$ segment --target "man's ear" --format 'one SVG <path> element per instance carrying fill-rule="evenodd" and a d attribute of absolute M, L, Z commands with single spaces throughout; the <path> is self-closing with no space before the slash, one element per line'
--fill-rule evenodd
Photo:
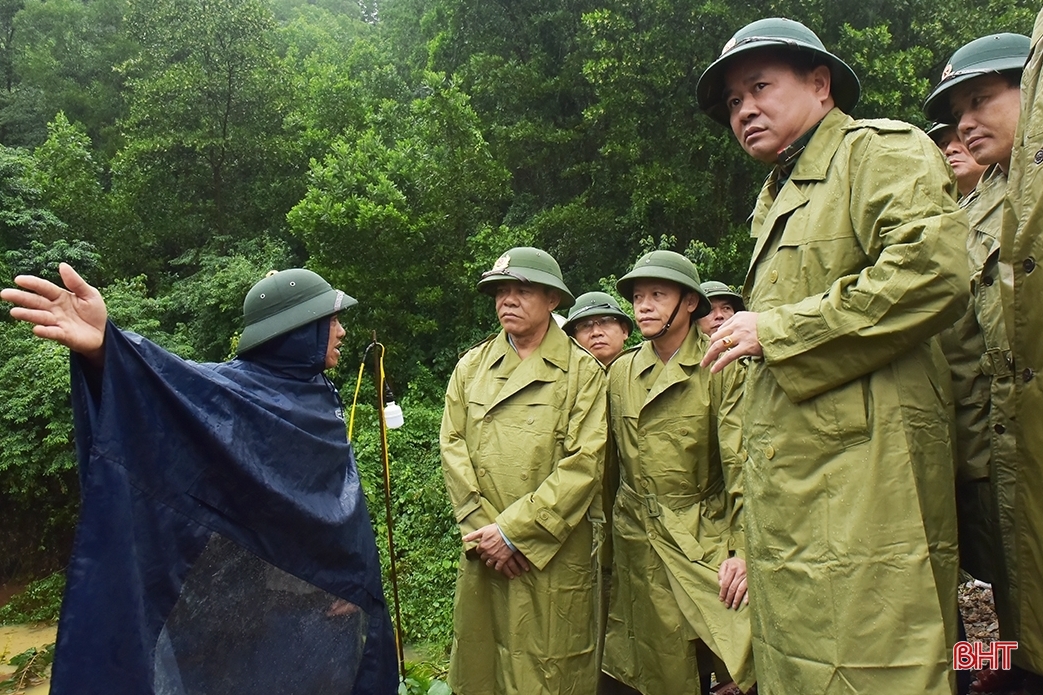
<path fill-rule="evenodd" d="M 561 304 L 561 292 L 552 288 L 547 288 L 546 290 L 548 301 L 550 304 L 550 310 L 553 311 Z"/>
<path fill-rule="evenodd" d="M 808 81 L 815 89 L 816 94 L 820 96 L 823 101 L 831 96 L 831 74 L 828 66 L 824 65 L 818 65 L 807 76 Z"/>

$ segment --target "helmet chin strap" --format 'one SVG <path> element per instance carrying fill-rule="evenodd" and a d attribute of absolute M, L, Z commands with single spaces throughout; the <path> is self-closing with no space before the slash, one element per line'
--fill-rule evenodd
<path fill-rule="evenodd" d="M 655 340 L 665 335 L 672 325 L 678 314 L 682 304 L 685 300 L 688 293 L 686 292 L 680 297 L 678 302 L 666 323 L 661 330 L 654 335 L 648 338 L 648 340 Z"/>

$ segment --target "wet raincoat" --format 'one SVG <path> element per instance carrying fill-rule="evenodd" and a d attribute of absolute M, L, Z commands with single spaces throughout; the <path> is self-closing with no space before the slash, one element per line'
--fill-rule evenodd
<path fill-rule="evenodd" d="M 956 632 L 957 553 L 948 369 L 934 336 L 959 318 L 967 305 L 966 216 L 957 208 L 955 183 L 937 147 L 922 132 L 905 123 L 885 120 L 855 121 L 835 108 L 826 115 L 776 195 L 779 171 L 770 175 L 757 201 L 751 228 L 756 243 L 744 290 L 747 308 L 759 314 L 757 328 L 764 359 L 751 361 L 746 375 L 744 434 L 748 457 L 743 473 L 750 604 L 758 682 L 763 695 L 839 693 L 951 693 L 953 682 L 949 661 Z"/>
<path fill-rule="evenodd" d="M 741 520 L 741 365 L 736 364 L 716 375 L 698 365 L 710 343 L 694 322 L 678 352 L 664 366 L 650 341 L 622 355 L 610 366 L 609 409 L 613 443 L 620 470 L 620 486 L 612 512 L 614 557 L 611 602 L 603 670 L 646 695 L 669 695 L 700 691 L 694 640 L 701 640 L 724 661 L 731 675 L 745 691 L 755 682 L 748 605 L 731 611 L 719 599 L 718 569 L 725 558 L 745 554 Z"/>
<path fill-rule="evenodd" d="M 454 631 L 449 682 L 457 695 L 594 694 L 597 682 L 596 641 L 596 564 L 595 530 L 590 509 L 600 509 L 601 474 L 607 437 L 605 375 L 601 365 L 552 322 L 540 346 L 522 361 L 503 332 L 467 352 L 456 366 L 448 387 L 440 438 L 443 470 L 453 510 L 463 535 L 494 522 L 531 564 L 532 570 L 512 580 L 465 553 L 461 553 L 454 605 Z"/>
<path fill-rule="evenodd" d="M 1043 261 L 1043 71 L 1043 14 L 1042 10 L 1037 18 L 1032 37 L 1033 47 L 1022 77 L 1021 96 L 1021 114 L 1015 138 L 1009 174 L 1009 195 L 1003 223 L 1002 260 L 1013 272 L 1012 284 L 1003 286 L 1005 319 L 1013 353 L 1015 393 L 1017 469 L 1014 473 L 1014 496 L 1012 510 L 1000 510 L 1009 513 L 1013 533 L 1005 541 L 1005 550 L 1011 545 L 1007 561 L 1012 593 L 1011 598 L 1018 649 L 1013 653 L 1014 663 L 1043 675 L 1043 506 L 1040 502 L 1043 485 L 1043 314 L 1040 310 L 1040 299 L 1043 295 L 1043 271 L 1037 265 Z"/>
<path fill-rule="evenodd" d="M 1011 419 L 1013 388 L 1009 346 L 1003 320 L 1000 295 L 999 240 L 1007 178 L 1000 168 L 993 166 L 985 173 L 977 186 L 961 203 L 968 216 L 970 231 L 967 242 L 972 300 L 964 317 L 939 337 L 952 370 L 954 398 L 956 408 L 957 494 L 961 566 L 976 578 L 993 584 L 1002 631 L 1009 613 L 1000 542 L 1008 534 L 999 533 L 996 498 L 998 494 L 1001 508 L 1009 510 L 1013 500 L 1012 478 L 1014 438 Z M 1004 522 L 1009 525 L 1009 514 L 1004 513 Z"/>

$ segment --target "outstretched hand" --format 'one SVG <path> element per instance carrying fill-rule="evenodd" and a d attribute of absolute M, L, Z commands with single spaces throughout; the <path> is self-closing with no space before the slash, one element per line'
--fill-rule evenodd
<path fill-rule="evenodd" d="M 13 318 L 34 324 L 33 331 L 39 337 L 55 341 L 83 355 L 92 362 L 100 364 L 102 360 L 107 311 L 103 298 L 97 289 L 90 285 L 68 264 L 62 262 L 58 267 L 65 289 L 37 276 L 20 275 L 15 278 L 15 282 L 22 290 L 10 288 L 0 291 L 0 299 L 18 305 L 9 312 Z"/>

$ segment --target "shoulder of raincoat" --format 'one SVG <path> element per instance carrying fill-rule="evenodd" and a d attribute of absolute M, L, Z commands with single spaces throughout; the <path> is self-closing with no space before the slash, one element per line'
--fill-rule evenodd
<path fill-rule="evenodd" d="M 749 308 L 760 313 L 757 327 L 766 363 L 792 402 L 801 402 L 873 371 L 952 324 L 966 307 L 969 297 L 967 265 L 962 245 L 968 231 L 966 216 L 956 203 L 955 180 L 934 143 L 911 124 L 887 120 L 853 120 L 835 108 L 827 115 L 774 202 L 766 185 L 755 208 L 753 228 L 758 237 L 745 292 Z M 779 248 L 796 247 L 802 252 L 788 256 L 795 259 L 808 252 L 825 265 L 820 273 L 809 277 L 807 268 L 778 261 L 768 278 L 760 279 L 754 292 L 753 273 L 775 228 L 782 227 Z M 836 199 L 836 206 L 810 206 L 802 188 L 810 183 L 823 188 L 823 197 Z M 836 222 L 841 212 L 847 223 L 838 228 Z M 792 296 L 806 297 L 791 304 Z"/>

